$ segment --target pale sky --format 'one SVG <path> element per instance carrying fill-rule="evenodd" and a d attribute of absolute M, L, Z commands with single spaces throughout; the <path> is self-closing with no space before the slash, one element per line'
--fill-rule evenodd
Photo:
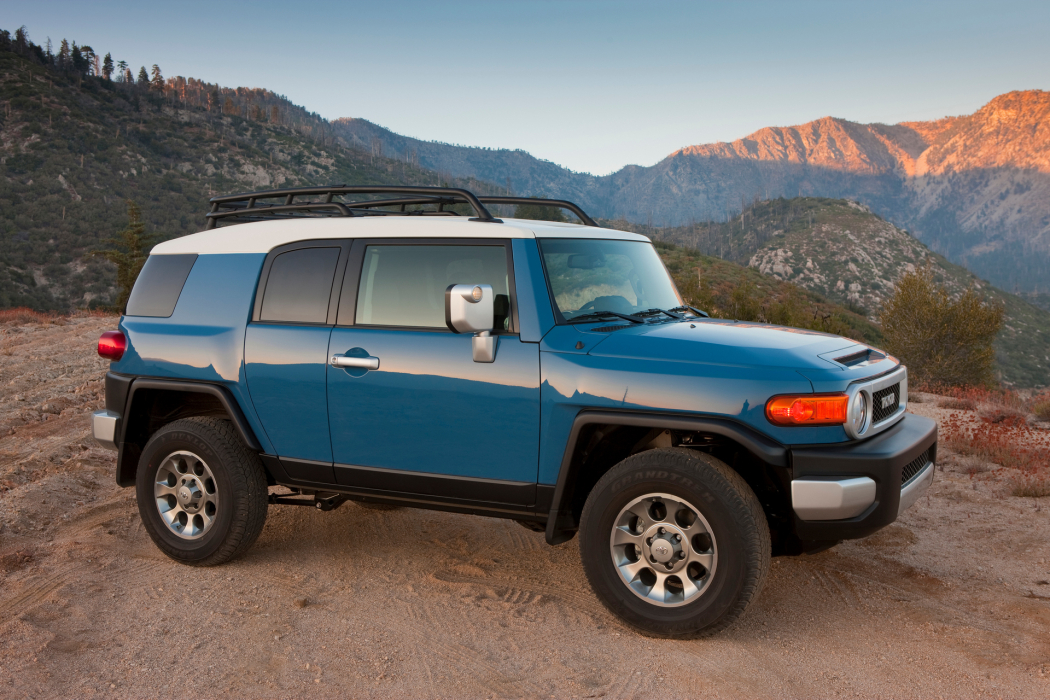
<path fill-rule="evenodd" d="M 798 124 L 827 115 L 858 121 L 891 123 L 970 113 L 995 96 L 1014 89 L 1050 89 L 1050 2 L 939 0 L 856 2 L 817 0 L 801 2 L 604 2 L 581 0 L 510 2 L 177 2 L 0 0 L 0 27 L 11 31 L 25 23 L 34 42 L 74 40 L 138 67 L 159 64 L 165 76 L 190 76 L 228 86 L 266 87 L 327 118 L 361 117 L 411 137 L 475 146 L 520 149 L 578 171 L 605 174 L 629 164 L 650 165 L 686 145 L 734 140 L 765 126 Z"/>

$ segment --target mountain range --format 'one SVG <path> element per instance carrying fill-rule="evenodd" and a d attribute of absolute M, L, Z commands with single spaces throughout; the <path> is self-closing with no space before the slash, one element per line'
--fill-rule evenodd
<path fill-rule="evenodd" d="M 900 272 L 932 254 L 873 204 L 792 195 L 785 200 L 769 192 L 753 193 L 730 177 L 710 181 L 722 189 L 723 211 L 677 226 L 653 226 L 659 219 L 628 199 L 604 206 L 595 193 L 610 180 L 574 173 L 521 152 L 465 148 L 406 139 L 362 120 L 327 121 L 265 89 L 228 88 L 182 77 L 144 81 L 115 81 L 55 66 L 37 46 L 21 53 L 0 47 L 0 307 L 21 306 L 57 310 L 114 303 L 114 268 L 91 252 L 113 246 L 109 239 L 127 223 L 127 199 L 137 201 L 153 240 L 159 241 L 201 230 L 209 196 L 270 187 L 325 184 L 444 184 L 467 187 L 481 194 L 544 194 L 579 200 L 595 215 L 626 217 L 602 223 L 641 231 L 655 239 L 688 246 L 661 252 L 688 298 L 709 303 L 722 314 L 817 327 L 879 344 L 878 309 Z M 1007 307 L 1007 327 L 996 345 L 1002 379 L 1019 387 L 1050 384 L 1050 314 L 990 286 L 938 257 L 945 283 L 955 289 L 974 284 Z M 943 174 L 951 153 L 931 161 L 927 142 L 950 143 L 949 133 L 974 142 L 972 119 L 930 126 L 884 127 L 899 134 L 916 133 L 910 146 L 916 164 Z M 732 144 L 722 144 L 726 152 L 671 156 L 684 163 L 707 159 L 730 173 L 747 149 L 731 157 Z M 1024 198 L 1017 217 L 1039 203 L 1035 185 L 1013 196 Z M 861 170 L 867 156 L 848 148 L 848 167 Z M 654 168 L 626 168 L 616 176 L 644 171 L 659 179 Z M 513 208 L 493 207 L 497 216 L 513 216 Z M 1044 165 L 1033 160 L 1028 171 L 1043 173 Z M 949 186 L 961 187 L 961 178 L 946 175 Z"/>
<path fill-rule="evenodd" d="M 474 177 L 507 187 L 519 194 L 556 196 L 573 199 L 597 216 L 668 225 L 729 218 L 755 199 L 802 196 L 854 199 L 916 236 L 933 249 L 1005 289 L 1034 292 L 1050 292 L 1050 91 L 1032 90 L 1001 94 L 971 115 L 891 125 L 858 123 L 830 116 L 798 126 L 765 128 L 733 142 L 690 146 L 676 151 L 650 167 L 631 165 L 604 177 L 574 172 L 517 150 L 498 150 L 449 145 L 401 136 L 363 119 L 340 119 L 332 122 L 333 132 L 346 142 L 456 177 Z"/>

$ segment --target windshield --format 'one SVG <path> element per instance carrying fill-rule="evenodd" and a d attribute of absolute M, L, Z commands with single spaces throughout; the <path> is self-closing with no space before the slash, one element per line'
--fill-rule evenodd
<path fill-rule="evenodd" d="M 592 316 L 599 311 L 629 314 L 656 309 L 673 309 L 682 305 L 682 301 L 670 277 L 652 245 L 648 242 L 634 241 L 582 239 L 545 239 L 539 241 L 556 307 L 564 319 L 570 322 L 577 317 Z"/>

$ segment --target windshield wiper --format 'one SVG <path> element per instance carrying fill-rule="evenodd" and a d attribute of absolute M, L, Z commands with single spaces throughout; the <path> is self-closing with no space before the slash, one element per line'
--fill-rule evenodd
<path fill-rule="evenodd" d="M 676 309 L 667 310 L 656 308 L 652 308 L 640 313 L 639 311 L 638 316 L 648 316 L 662 314 L 669 316 L 675 319 L 681 320 L 684 317 L 674 311 Z"/>
<path fill-rule="evenodd" d="M 673 312 L 682 311 L 690 311 L 700 317 L 708 318 L 711 316 L 706 312 L 691 306 L 683 305 L 669 310 Z"/>
<path fill-rule="evenodd" d="M 646 323 L 643 319 L 630 315 L 612 311 L 601 311 L 599 312 L 594 312 L 566 319 L 570 323 L 574 323 L 586 320 L 599 320 L 610 317 L 618 317 L 636 324 Z"/>

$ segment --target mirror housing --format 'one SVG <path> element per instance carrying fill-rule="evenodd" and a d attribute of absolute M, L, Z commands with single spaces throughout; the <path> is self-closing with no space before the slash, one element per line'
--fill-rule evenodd
<path fill-rule="evenodd" d="M 491 285 L 463 284 L 455 284 L 448 287 L 445 294 L 445 318 L 447 327 L 454 333 L 474 333 L 493 330 L 495 297 Z"/>

